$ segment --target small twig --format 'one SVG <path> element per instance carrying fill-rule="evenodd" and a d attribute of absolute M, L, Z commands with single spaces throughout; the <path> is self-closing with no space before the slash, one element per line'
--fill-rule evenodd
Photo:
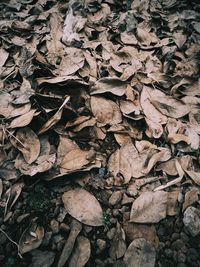
<path fill-rule="evenodd" d="M 154 189 L 154 191 L 157 191 L 162 190 L 176 184 L 180 182 L 181 182 L 181 181 L 183 177 L 179 177 L 171 181 L 164 185 L 162 185 Z"/>
<path fill-rule="evenodd" d="M 13 137 L 16 141 L 22 145 L 24 149 L 25 148 L 26 150 L 26 146 L 15 136 L 8 130 L 5 128 L 5 131 L 8 132 L 9 135 Z"/>
<path fill-rule="evenodd" d="M 17 246 L 18 254 L 18 255 L 22 260 L 23 258 L 20 252 L 19 251 L 19 245 L 9 237 L 5 231 L 0 227 L 0 231 L 8 238 L 8 240 Z"/>

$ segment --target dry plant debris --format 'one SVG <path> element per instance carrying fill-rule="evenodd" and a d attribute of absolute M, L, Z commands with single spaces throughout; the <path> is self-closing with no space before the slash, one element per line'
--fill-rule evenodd
<path fill-rule="evenodd" d="M 3 0 L 0 4 L 0 87 L 0 265 L 5 267 L 16 266 L 44 267 L 57 266 L 83 267 L 124 266 L 130 267 L 161 266 L 196 267 L 200 266 L 200 247 L 198 242 L 200 233 L 200 110 L 199 69 L 200 47 L 200 5 L 198 1 L 156 0 L 88 0 L 84 1 L 44 0 Z"/>

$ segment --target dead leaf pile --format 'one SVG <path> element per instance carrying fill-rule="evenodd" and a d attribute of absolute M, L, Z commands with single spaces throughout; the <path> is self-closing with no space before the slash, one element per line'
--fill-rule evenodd
<path fill-rule="evenodd" d="M 177 216 L 194 204 L 199 204 L 200 168 L 199 162 L 200 130 L 199 70 L 200 36 L 199 4 L 194 1 L 190 5 L 185 1 L 110 1 L 61 1 L 49 0 L 27 1 L 12 0 L 1 2 L 0 83 L 0 205 L 4 210 L 4 223 L 13 216 L 13 207 L 22 193 L 27 179 L 33 183 L 38 179 L 49 183 L 53 180 L 66 179 L 69 189 L 61 191 L 65 212 L 78 221 L 78 231 L 72 224 L 71 231 L 61 254 L 58 266 L 63 266 L 67 261 L 69 266 L 85 266 L 90 259 L 92 244 L 89 239 L 82 234 L 80 225 L 84 224 L 93 227 L 101 227 L 105 224 L 104 206 L 106 202 L 88 190 L 92 189 L 114 190 L 116 185 L 132 197 L 128 215 L 116 223 L 115 237 L 110 243 L 109 254 L 112 259 L 122 259 L 127 266 L 155 266 L 155 249 L 151 244 L 153 238 L 146 239 L 141 235 L 127 242 L 127 235 L 130 231 L 122 227 L 127 223 L 154 224 L 169 216 Z M 39 247 L 46 232 L 34 217 L 31 222 L 21 236 L 19 243 L 19 252 L 23 254 Z M 91 188 L 74 187 L 73 183 L 88 184 Z M 37 256 L 45 252 L 37 250 L 33 257 L 37 260 Z M 54 252 L 49 261 L 53 263 L 55 256 Z"/>

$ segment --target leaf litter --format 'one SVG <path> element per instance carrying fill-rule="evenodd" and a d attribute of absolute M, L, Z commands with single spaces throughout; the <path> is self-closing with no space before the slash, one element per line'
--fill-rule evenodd
<path fill-rule="evenodd" d="M 178 264 L 184 262 L 190 266 L 197 266 L 200 260 L 199 256 L 191 260 L 190 249 L 197 251 L 195 240 L 200 232 L 199 201 L 200 171 L 199 64 L 200 43 L 199 16 L 200 5 L 195 1 L 137 1 L 80 1 L 70 0 L 69 2 L 49 0 L 27 1 L 12 0 L 0 2 L 1 16 L 0 31 L 2 35 L 0 47 L 0 189 L 0 227 L 1 233 L 0 262 L 2 266 L 80 266 L 165 266 Z M 171 229 L 180 235 L 176 242 L 183 242 L 181 238 L 187 234 L 189 241 L 184 239 L 184 249 L 178 249 Z M 172 252 L 178 251 L 177 258 L 169 257 L 169 246 Z M 40 197 L 33 199 L 29 204 L 32 193 Z M 112 206 L 108 201 L 112 198 Z"/>

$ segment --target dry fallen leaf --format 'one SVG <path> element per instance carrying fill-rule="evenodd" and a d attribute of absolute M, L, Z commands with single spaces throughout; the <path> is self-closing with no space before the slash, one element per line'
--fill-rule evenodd
<path fill-rule="evenodd" d="M 165 218 L 167 214 L 167 209 L 168 193 L 163 191 L 151 192 L 146 191 L 148 192 L 143 192 L 133 203 L 132 207 L 131 208 L 130 220 L 131 222 L 140 223 L 156 223 Z"/>
<path fill-rule="evenodd" d="M 112 125 L 120 123 L 122 120 L 122 116 L 118 105 L 114 102 L 105 98 L 97 96 L 91 96 L 91 98 L 90 103 L 93 115 L 96 117 L 98 124 L 99 128 L 100 127 L 107 125 L 107 124 Z"/>
<path fill-rule="evenodd" d="M 156 255 L 156 251 L 153 245 L 148 241 L 147 241 L 143 238 L 137 238 L 139 239 L 135 239 L 129 246 L 126 252 L 124 257 L 124 261 L 127 267 L 142 267 L 140 266 L 149 267 L 154 267 L 155 265 Z"/>
<path fill-rule="evenodd" d="M 21 254 L 27 253 L 28 252 L 39 247 L 41 245 L 44 235 L 44 229 L 42 226 L 38 226 L 36 220 L 33 220 L 30 225 L 23 233 L 20 239 L 19 244 L 19 250 Z"/>
<path fill-rule="evenodd" d="M 144 224 L 140 224 L 129 222 L 127 222 L 123 224 L 123 228 L 125 232 L 127 241 L 130 243 L 134 240 L 138 238 L 143 238 L 150 242 L 151 243 L 157 248 L 159 243 L 159 241 L 158 237 L 156 233 L 156 229 L 154 225 Z"/>
<path fill-rule="evenodd" d="M 69 260 L 69 267 L 84 267 L 88 261 L 90 257 L 91 253 L 91 247 L 89 239 L 83 236 L 79 236 L 77 239 L 75 249 L 72 254 Z"/>
<path fill-rule="evenodd" d="M 102 94 L 108 92 L 106 93 L 111 93 L 115 95 L 120 96 L 124 95 L 127 85 L 127 84 L 118 78 L 113 78 L 109 77 L 107 78 L 103 78 L 98 80 L 91 89 L 91 93 L 92 95 L 97 94 Z"/>
<path fill-rule="evenodd" d="M 59 122 L 59 119 L 60 121 L 62 115 L 63 109 L 66 103 L 69 101 L 70 97 L 66 97 L 66 98 L 63 103 L 55 114 L 43 125 L 41 129 L 40 129 L 38 134 L 41 134 L 47 131 L 48 130 L 58 122 Z"/>
<path fill-rule="evenodd" d="M 189 191 L 187 191 L 185 195 L 185 199 L 183 204 L 182 211 L 185 211 L 186 209 L 197 201 L 198 201 L 200 192 L 198 188 L 192 187 L 194 188 L 190 188 Z"/>
<path fill-rule="evenodd" d="M 126 251 L 125 234 L 123 228 L 119 225 L 121 224 L 117 223 L 115 235 L 111 243 L 111 245 L 109 250 L 109 254 L 111 258 L 115 259 L 119 259 L 119 258 L 123 257 Z"/>
<path fill-rule="evenodd" d="M 36 135 L 32 129 L 28 127 L 25 127 L 17 131 L 15 138 L 12 138 L 10 139 L 12 144 L 20 151 L 21 151 L 24 157 L 25 161 L 29 164 L 33 163 L 38 157 L 40 152 L 40 142 L 37 135 Z"/>
<path fill-rule="evenodd" d="M 66 211 L 73 217 L 85 224 L 93 226 L 99 226 L 103 225 L 103 218 L 102 209 L 99 203 L 95 197 L 85 190 L 81 188 L 75 188 L 77 189 L 67 191 L 63 194 L 62 198 Z"/>
<path fill-rule="evenodd" d="M 27 126 L 32 120 L 36 111 L 33 109 L 29 111 L 29 112 L 22 115 L 18 117 L 13 119 L 9 126 L 9 128 L 19 128 Z"/>

